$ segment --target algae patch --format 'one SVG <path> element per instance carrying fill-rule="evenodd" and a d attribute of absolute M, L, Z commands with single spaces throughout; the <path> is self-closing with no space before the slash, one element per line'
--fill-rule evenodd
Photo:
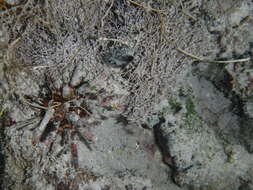
<path fill-rule="evenodd" d="M 189 116 L 196 115 L 197 113 L 195 109 L 195 106 L 191 97 L 189 96 L 188 96 L 185 102 L 186 109 L 187 113 L 186 114 L 187 118 Z"/>
<path fill-rule="evenodd" d="M 182 108 L 182 107 L 181 103 L 176 100 L 177 99 L 172 98 L 170 99 L 168 100 L 170 101 L 168 101 L 171 108 L 173 112 L 173 114 L 175 114 L 179 112 Z"/>

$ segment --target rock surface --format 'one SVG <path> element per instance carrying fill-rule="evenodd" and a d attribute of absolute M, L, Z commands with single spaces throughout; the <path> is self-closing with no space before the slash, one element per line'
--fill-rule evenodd
<path fill-rule="evenodd" d="M 253 158 L 252 124 L 253 116 L 252 82 L 253 4 L 250 0 L 201 1 L 195 0 L 178 2 L 162 1 L 87 1 L 85 5 L 80 0 L 66 1 L 34 1 L 7 1 L 11 6 L 2 12 L 7 17 L 1 17 L 0 47 L 5 47 L 0 50 L 0 117 L 1 121 L 0 140 L 0 169 L 1 189 L 21 190 L 34 189 L 54 189 L 75 190 L 79 189 L 114 190 L 142 190 L 146 189 L 155 190 L 180 189 L 199 190 L 203 189 L 228 190 L 234 189 L 245 190 L 252 189 L 253 170 L 252 166 Z M 26 10 L 15 12 L 17 3 Z M 174 49 L 183 49 L 191 54 L 185 55 Z M 193 55 L 206 58 L 192 61 Z M 228 63 L 215 63 L 216 60 L 230 62 Z M 237 59 L 246 61 L 228 61 Z"/>
<path fill-rule="evenodd" d="M 177 82 L 174 96 L 173 96 L 160 106 L 160 121 L 154 126 L 157 138 L 162 149 L 164 160 L 174 171 L 173 179 L 179 186 L 186 186 L 191 189 L 244 189 L 250 188 L 252 176 L 252 136 L 251 99 L 252 95 L 251 84 L 251 77 L 252 73 L 251 68 L 252 62 L 249 58 L 248 61 L 243 63 L 237 62 L 236 63 L 220 64 L 200 62 L 195 62 L 192 66 Z M 206 24 L 210 32 L 217 36 L 218 41 L 217 48 L 220 48 L 215 59 L 221 59 L 230 60 L 248 57 L 252 57 L 251 51 L 252 33 L 251 35 L 252 21 L 252 3 L 248 1 L 235 1 L 234 7 L 230 7 L 232 1 L 216 2 L 210 1 L 203 4 L 206 13 L 209 17 Z"/>

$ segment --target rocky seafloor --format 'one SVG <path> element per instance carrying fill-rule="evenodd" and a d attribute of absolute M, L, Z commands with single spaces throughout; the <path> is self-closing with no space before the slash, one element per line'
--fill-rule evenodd
<path fill-rule="evenodd" d="M 0 117 L 1 121 L 0 140 L 0 188 L 14 190 L 41 189 L 74 190 L 233 190 L 253 190 L 253 123 L 253 67 L 252 63 L 253 49 L 253 2 L 249 0 L 217 0 L 162 1 L 132 1 L 128 0 L 96 1 L 44 1 L 9 1 L 1 6 L 0 61 Z"/>

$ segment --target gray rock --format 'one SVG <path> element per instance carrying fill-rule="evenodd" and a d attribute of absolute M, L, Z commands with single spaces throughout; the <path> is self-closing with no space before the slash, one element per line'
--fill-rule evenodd
<path fill-rule="evenodd" d="M 194 75 L 188 73 L 178 81 L 177 88 L 175 95 L 168 100 L 168 104 L 163 106 L 160 110 L 165 120 L 154 126 L 155 133 L 163 154 L 163 160 L 174 170 L 173 177 L 174 181 L 179 185 L 195 189 L 212 189 L 239 188 L 240 184 L 238 177 L 245 175 L 250 167 L 250 162 L 253 158 L 245 149 L 252 150 L 252 140 L 250 127 L 252 122 L 242 125 L 240 117 L 231 110 L 232 101 L 224 95 L 222 91 L 215 86 L 216 82 L 211 81 L 212 77 L 208 71 L 209 67 L 203 68 L 201 72 L 197 72 L 194 66 Z M 192 69 L 187 71 L 191 73 Z"/>
<path fill-rule="evenodd" d="M 121 46 L 119 47 L 111 48 L 109 52 L 104 58 L 105 63 L 112 66 L 117 67 L 124 67 L 128 65 L 129 63 L 133 61 L 134 57 L 134 53 L 133 49 L 127 46 Z"/>
<path fill-rule="evenodd" d="M 215 59 L 234 59 L 251 56 L 250 42 L 252 42 L 252 2 L 248 0 L 201 1 L 197 0 L 179 2 L 158 0 L 144 3 L 145 8 L 125 1 L 92 1 L 86 4 L 78 0 L 59 0 L 49 1 L 43 5 L 31 0 L 28 8 L 21 11 L 17 20 L 12 19 L 14 14 L 6 19 L 6 24 L 15 23 L 15 28 L 8 27 L 8 31 L 0 34 L 1 38 L 8 33 L 11 39 L 6 40 L 13 42 L 16 36 L 21 37 L 9 52 L 12 56 L 7 65 L 15 68 L 15 64 L 29 66 L 29 72 L 17 69 L 13 73 L 4 73 L 0 68 L 1 91 L 0 97 L 4 96 L 4 106 L 8 111 L 8 126 L 4 128 L 6 146 L 2 146 L 6 155 L 5 166 L 4 185 L 11 189 L 108 189 L 148 189 L 152 190 L 183 189 L 199 190 L 204 189 L 226 190 L 237 189 L 250 189 L 251 185 L 246 185 L 252 178 L 252 146 L 252 62 L 221 65 L 201 63 L 192 69 L 186 56 L 176 51 L 174 47 L 179 47 L 197 55 Z M 56 111 L 58 118 L 63 118 L 62 123 L 68 124 L 61 127 L 44 124 L 49 130 L 43 142 L 38 142 L 38 127 L 47 108 L 38 109 L 19 101 L 20 94 L 32 96 L 32 103 L 39 102 L 46 105 L 44 98 L 48 94 L 40 87 L 48 85 L 51 91 L 62 88 L 66 84 L 70 84 L 70 88 L 65 86 L 61 95 L 72 100 L 60 108 L 67 112 Z M 109 40 L 100 40 L 108 37 L 128 42 L 131 46 L 120 45 Z M 147 123 L 149 130 L 145 130 L 132 122 L 140 123 L 148 117 Z M 115 119 L 120 113 L 127 117 L 124 122 Z M 127 66 L 132 62 L 137 64 L 130 71 Z M 60 99 L 54 105 L 56 109 L 64 101 Z M 1 79 L 8 75 L 10 84 Z M 41 10 L 50 13 L 45 19 Z M 109 69 L 106 65 L 125 69 Z M 90 40 L 89 34 L 99 35 Z M 156 9 L 166 10 L 158 15 Z M 170 181 L 171 174 L 174 181 L 180 188 Z M 155 143 L 155 140 L 159 143 L 161 153 Z M 73 95 L 71 88 L 78 88 Z M 51 114 L 51 120 L 55 119 L 56 114 Z M 70 109 L 72 105 L 82 108 Z M 38 13 L 31 8 L 34 4 Z M 162 159 L 171 169 L 162 163 Z M 151 131 L 155 132 L 155 139 Z M 0 56 L 5 55 L 3 50 Z M 7 1 L 13 3 L 18 1 Z"/>

